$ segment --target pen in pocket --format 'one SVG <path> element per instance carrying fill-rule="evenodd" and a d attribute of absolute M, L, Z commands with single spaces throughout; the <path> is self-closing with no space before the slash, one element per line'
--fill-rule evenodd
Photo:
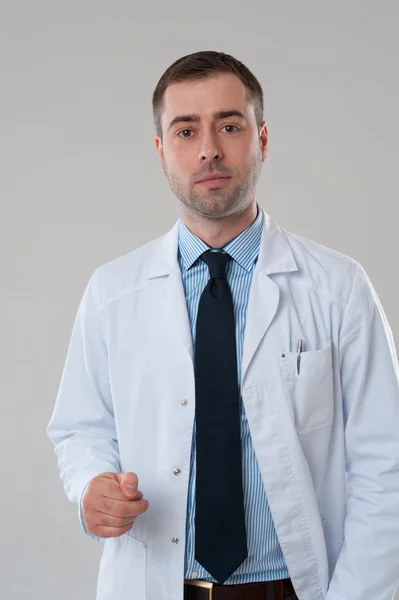
<path fill-rule="evenodd" d="M 302 349 L 302 339 L 300 339 L 298 340 L 297 353 L 297 373 L 299 376 L 300 365 L 300 361 Z"/>

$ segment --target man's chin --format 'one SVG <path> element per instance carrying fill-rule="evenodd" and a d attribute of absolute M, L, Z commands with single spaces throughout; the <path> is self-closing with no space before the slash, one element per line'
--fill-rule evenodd
<path fill-rule="evenodd" d="M 187 205 L 192 211 L 204 217 L 215 218 L 219 218 L 227 216 L 230 212 L 229 207 L 223 204 L 219 204 L 210 202 L 199 202 Z"/>

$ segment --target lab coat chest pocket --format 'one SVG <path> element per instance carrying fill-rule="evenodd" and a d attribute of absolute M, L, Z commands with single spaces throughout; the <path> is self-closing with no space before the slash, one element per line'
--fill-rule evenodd
<path fill-rule="evenodd" d="M 334 409 L 332 354 L 332 341 L 327 346 L 317 350 L 302 351 L 300 361 L 300 370 L 297 374 L 297 352 L 288 352 L 279 357 L 286 390 L 293 412 L 297 433 L 304 433 L 332 425 Z"/>
<path fill-rule="evenodd" d="M 146 573 L 147 545 L 134 537 L 128 532 L 122 536 L 106 539 L 100 564 L 97 585 L 97 591 L 96 600 L 125 600 L 128 598 L 136 598 L 141 600 L 145 600 L 146 596 Z"/>

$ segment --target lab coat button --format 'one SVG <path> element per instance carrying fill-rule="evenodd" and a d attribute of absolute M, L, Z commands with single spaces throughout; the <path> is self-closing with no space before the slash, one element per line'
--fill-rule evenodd
<path fill-rule="evenodd" d="M 176 475 L 180 475 L 181 474 L 181 470 L 177 468 L 174 470 L 174 474 Z"/>
<path fill-rule="evenodd" d="M 173 537 L 172 539 L 172 543 L 177 544 L 179 541 L 180 540 L 176 537 Z"/>
<path fill-rule="evenodd" d="M 185 399 L 181 401 L 181 405 L 183 406 L 187 406 L 188 403 L 186 399 Z"/>

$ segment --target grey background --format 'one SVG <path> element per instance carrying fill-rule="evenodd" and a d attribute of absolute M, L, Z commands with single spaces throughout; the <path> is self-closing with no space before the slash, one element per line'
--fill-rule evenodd
<path fill-rule="evenodd" d="M 0 3 L 1 261 L 1 386 L 0 453 L 2 534 L 0 538 L 0 598 L 5 600 L 94 599 L 101 545 L 85 537 L 78 522 L 77 508 L 65 498 L 52 445 L 44 433 L 53 408 L 77 306 L 89 277 L 98 265 L 130 251 L 171 228 L 181 209 L 161 170 L 155 150 L 151 106 L 151 93 L 164 70 L 180 56 L 199 50 L 212 49 L 229 52 L 244 62 L 260 80 L 265 96 L 265 117 L 269 130 L 269 158 L 264 165 L 256 199 L 281 226 L 356 258 L 367 269 L 383 304 L 396 341 L 399 335 L 398 232 L 398 109 L 399 3 L 392 1 L 277 2 L 161 3 L 144 8 L 134 2 L 14 1 Z"/>

